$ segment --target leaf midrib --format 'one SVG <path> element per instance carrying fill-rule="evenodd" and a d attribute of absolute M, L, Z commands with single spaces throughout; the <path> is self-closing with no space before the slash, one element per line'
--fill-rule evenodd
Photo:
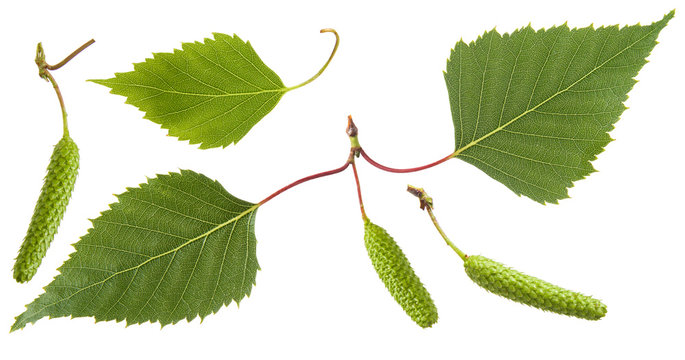
<path fill-rule="evenodd" d="M 562 90 L 558 91 L 532 108 L 528 109 L 519 115 L 513 118 L 504 124 L 499 126 L 490 132 L 481 137 L 458 149 L 452 154 L 452 158 L 458 156 L 468 149 L 482 141 L 497 133 L 513 123 L 539 108 L 541 106 L 559 95 L 564 93 L 585 79 L 593 73 L 624 52 L 643 40 L 658 29 L 655 27 L 647 33 L 600 64 L 601 65 L 596 66 L 586 74 Z"/>
<path fill-rule="evenodd" d="M 223 97 L 246 96 L 253 95 L 257 95 L 265 93 L 269 93 L 280 92 L 285 93 L 291 89 L 287 87 L 282 87 L 275 89 L 267 89 L 258 91 L 229 93 L 225 92 L 222 94 L 214 94 L 194 93 L 172 90 L 168 90 L 152 86 L 139 84 L 114 82 L 105 80 L 93 80 L 93 81 L 105 86 L 113 85 L 135 87 L 150 89 L 164 93 L 189 96 L 206 97 L 216 98 Z"/>
<path fill-rule="evenodd" d="M 198 240 L 208 236 L 222 228 L 232 223 L 236 222 L 246 215 L 251 213 L 257 209 L 261 204 L 255 204 L 235 217 L 225 222 L 218 225 L 206 232 L 196 237 L 189 240 L 175 248 L 149 258 L 137 265 L 114 273 L 106 278 L 82 288 L 70 295 L 55 302 L 45 305 L 30 315 L 33 316 L 40 313 L 44 310 L 57 304 L 65 301 L 73 297 L 81 292 L 90 288 L 104 283 L 117 276 L 130 271 L 139 269 L 146 264 L 154 260 L 176 252 L 190 244 Z"/>

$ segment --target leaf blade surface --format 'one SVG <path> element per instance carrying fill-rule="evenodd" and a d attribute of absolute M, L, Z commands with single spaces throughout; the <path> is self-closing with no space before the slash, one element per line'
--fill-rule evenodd
<path fill-rule="evenodd" d="M 494 29 L 468 45 L 461 40 L 453 49 L 444 75 L 448 90 L 455 132 L 455 156 L 477 167 L 515 192 L 544 204 L 568 197 L 568 189 L 576 181 L 595 171 L 591 163 L 611 140 L 608 134 L 625 109 L 624 102 L 637 74 L 654 46 L 659 33 L 673 16 L 673 11 L 660 20 L 648 26 L 635 26 L 569 29 L 566 25 L 535 31 L 530 26 L 502 36 Z"/>
<path fill-rule="evenodd" d="M 215 32 L 214 39 L 207 39 L 203 42 L 183 43 L 182 48 L 171 53 L 156 53 L 144 62 L 134 64 L 134 71 L 115 74 L 114 78 L 91 81 L 111 88 L 111 93 L 127 97 L 126 103 L 136 106 L 145 113 L 145 118 L 161 125 L 171 135 L 194 144 L 200 143 L 200 148 L 225 147 L 242 139 L 250 129 L 274 108 L 284 93 L 288 91 L 277 74 L 263 63 L 249 42 L 245 42 L 236 35 L 231 36 Z"/>
<path fill-rule="evenodd" d="M 16 318 L 12 331 L 19 329 L 44 317 L 75 317 L 92 316 L 97 321 L 126 320 L 128 324 L 159 321 L 162 326 L 185 319 L 189 321 L 198 316 L 203 318 L 233 301 L 238 302 L 251 292 L 259 266 L 255 255 L 256 241 L 254 230 L 255 215 L 258 206 L 232 196 L 217 182 L 189 170 L 159 176 L 118 196 L 119 200 L 93 222 L 93 228 L 74 245 L 76 250 L 60 268 L 60 274 L 45 288 L 45 292 L 27 306 L 27 310 Z"/>

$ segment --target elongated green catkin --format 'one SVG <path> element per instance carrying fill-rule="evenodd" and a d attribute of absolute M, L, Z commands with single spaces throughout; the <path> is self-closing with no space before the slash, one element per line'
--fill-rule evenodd
<path fill-rule="evenodd" d="M 72 139 L 65 134 L 55 147 L 47 170 L 47 174 L 27 232 L 15 262 L 13 276 L 17 282 L 27 282 L 34 276 L 48 248 L 56 233 L 69 201 L 77 176 L 79 164 L 79 157 L 78 148 Z"/>
<path fill-rule="evenodd" d="M 600 301 L 591 297 L 559 287 L 534 277 L 522 273 L 483 256 L 468 256 L 464 263 L 467 275 L 477 284 L 483 288 L 493 293 L 517 302 L 548 311 L 590 320 L 599 320 L 607 313 L 607 307 Z"/>
<path fill-rule="evenodd" d="M 423 328 L 430 327 L 437 322 L 438 317 L 437 310 L 429 294 L 414 271 L 401 249 L 391 236 L 383 228 L 365 220 L 365 244 L 372 263 L 380 278 L 396 301 L 412 319 L 416 323 Z"/>

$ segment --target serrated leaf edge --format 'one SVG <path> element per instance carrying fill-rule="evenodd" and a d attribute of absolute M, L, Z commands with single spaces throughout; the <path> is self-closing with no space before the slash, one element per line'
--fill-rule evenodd
<path fill-rule="evenodd" d="M 145 261 L 134 267 L 119 271 L 113 274 L 105 279 L 87 286 L 65 298 L 61 299 L 57 302 L 46 305 L 34 312 L 34 314 L 42 311 L 46 308 L 60 303 L 69 299 L 82 291 L 105 282 L 114 277 L 132 270 L 139 268 L 150 261 L 177 251 L 190 244 L 209 235 L 230 224 L 237 221 L 247 215 L 253 213 L 261 204 L 257 203 L 236 216 L 198 236 L 189 240 L 173 249 L 149 258 Z M 24 312 L 15 317 L 15 322 L 10 329 L 10 333 L 24 328 L 26 324 L 35 324 L 40 318 L 23 324 L 21 327 L 17 327 L 17 322 L 20 316 L 26 312 Z M 137 187 L 127 187 L 124 193 L 114 194 L 117 199 L 125 193 L 132 190 L 141 189 L 150 183 L 142 183 Z M 135 324 L 140 324 L 148 321 L 138 322 L 130 322 L 126 319 L 115 319 L 117 323 L 127 320 L 126 327 Z M 108 212 L 113 210 L 113 206 L 119 203 L 115 202 L 108 205 L 109 209 L 103 211 L 99 214 L 101 216 Z M 170 177 L 173 173 L 159 174 L 153 179 L 161 177 Z M 160 323 L 162 327 L 171 324 L 175 324 L 179 321 L 168 323 Z M 60 273 L 55 278 L 61 275 L 61 270 L 64 264 L 57 269 Z M 92 226 L 87 232 L 86 236 L 90 234 L 93 229 Z M 239 307 L 240 299 L 233 299 Z M 181 170 L 180 173 L 175 173 L 181 175 L 189 170 Z M 70 254 L 69 261 L 76 253 L 75 251 Z M 107 320 L 100 320 L 94 317 L 96 323 L 102 321 L 109 321 Z M 47 315 L 48 319 L 54 319 L 53 315 Z M 95 219 L 89 219 L 93 225 L 97 218 Z M 41 288 L 46 291 L 49 284 Z M 28 306 L 34 302 L 32 302 L 24 306 L 28 311 Z M 71 245 L 76 249 L 78 242 Z M 249 297 L 250 290 L 244 295 Z M 70 319 L 78 318 L 71 315 Z M 204 320 L 204 316 L 200 316 L 201 320 Z M 191 317 L 188 321 L 190 321 L 195 317 Z M 214 183 L 219 183 L 215 179 Z"/>
<path fill-rule="evenodd" d="M 476 160 L 478 159 L 462 153 L 465 151 L 491 136 L 497 133 L 556 97 L 570 89 L 618 56 L 657 31 L 661 31 L 666 25 L 675 15 L 675 10 L 672 10 L 660 20 L 653 22 L 649 26 L 662 22 L 664 22 L 664 26 L 660 28 L 656 27 L 615 54 L 594 68 L 586 74 L 562 90 L 560 90 L 544 100 L 486 134 L 478 138 L 463 146 L 457 145 L 457 149 L 453 152 L 452 157 L 456 158 L 460 156 L 465 157 L 470 157 Z M 591 162 L 597 159 L 597 155 L 605 151 L 606 144 L 599 152 L 588 159 L 591 169 L 587 174 L 571 182 L 567 189 L 574 187 L 575 181 L 584 179 L 591 174 L 598 171 L 592 166 Z M 564 27 L 568 28 L 566 21 L 562 26 L 554 26 L 548 29 L 542 28 L 538 30 L 533 29 L 530 24 L 528 26 L 516 29 L 512 34 L 527 28 L 536 32 L 547 31 L 560 27 Z M 547 203 L 558 204 L 558 200 L 569 198 L 568 191 L 564 194 L 560 194 L 552 193 L 559 197 L 553 201 L 542 202 L 543 206 Z M 456 45 L 474 46 L 477 40 L 470 41 L 468 45 L 461 38 Z M 571 30 L 589 29 L 596 30 L 593 23 L 587 27 L 581 28 L 576 27 Z M 602 26 L 598 29 L 609 28 L 620 28 L 618 24 L 617 25 Z M 550 190 L 526 182 L 529 186 L 534 186 L 548 192 Z M 525 181 L 507 173 L 506 175 L 523 182 Z M 484 31 L 483 35 L 479 35 L 477 39 L 481 40 L 488 31 Z M 494 27 L 492 31 L 501 36 Z M 607 133 L 614 129 L 613 123 Z M 450 50 L 450 54 L 454 54 L 455 48 Z M 622 105 L 628 98 L 628 93 L 622 103 Z M 447 59 L 447 64 L 451 62 L 451 57 Z M 521 193 L 514 191 L 521 198 Z M 615 139 L 609 138 L 609 143 Z M 634 84 L 638 82 L 633 78 Z M 623 105 L 623 110 L 628 109 Z M 639 22 L 635 26 L 641 26 Z M 444 70 L 442 74 L 448 74 Z M 512 35 L 505 33 L 504 35 Z M 623 28 L 630 26 L 626 25 Z"/>
<path fill-rule="evenodd" d="M 200 144 L 200 149 L 207 149 L 219 146 L 213 146 L 213 143 L 207 144 L 199 140 L 195 141 L 189 138 L 171 134 L 171 124 L 165 125 L 152 116 L 148 116 L 147 112 L 140 109 L 137 105 L 130 101 L 129 97 L 116 93 L 111 85 L 137 87 L 147 88 L 166 93 L 173 93 L 181 95 L 215 98 L 237 96 L 251 96 L 233 108 L 237 107 L 250 100 L 253 96 L 266 93 L 275 93 L 263 106 L 272 101 L 274 96 L 279 96 L 277 103 L 283 95 L 296 87 L 288 87 L 283 84 L 282 80 L 278 77 L 280 84 L 273 84 L 281 87 L 280 88 L 240 93 L 228 93 L 216 95 L 190 93 L 174 91 L 170 91 L 154 87 L 137 84 L 121 83 L 112 80 L 117 79 L 120 75 L 132 72 L 137 71 L 140 64 L 147 63 L 158 60 L 163 55 L 175 55 L 180 52 L 189 51 L 184 47 L 188 44 L 197 44 L 209 46 L 209 42 L 214 42 L 219 41 L 219 36 L 224 36 L 236 39 L 246 44 L 254 52 L 256 52 L 249 41 L 245 41 L 236 34 L 230 35 L 213 31 L 214 38 L 205 37 L 203 41 L 181 42 L 181 49 L 173 49 L 173 52 L 160 52 L 152 53 L 152 57 L 145 58 L 142 62 L 133 63 L 133 70 L 125 72 L 115 72 L 113 77 L 109 79 L 88 79 L 86 81 L 95 83 L 110 88 L 109 94 L 111 94 L 125 97 L 125 103 L 134 106 L 139 111 L 143 113 L 143 118 L 159 125 L 161 129 L 167 130 L 167 136 L 175 137 L 179 141 L 188 141 L 188 145 L 195 145 Z M 233 144 L 237 144 L 242 138 L 229 143 L 220 145 L 221 148 L 225 148 Z"/>

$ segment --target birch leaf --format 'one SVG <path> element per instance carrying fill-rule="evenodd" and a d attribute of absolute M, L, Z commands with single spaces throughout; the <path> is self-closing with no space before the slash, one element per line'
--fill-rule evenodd
<path fill-rule="evenodd" d="M 459 41 L 451 53 L 444 75 L 448 91 L 455 131 L 456 149 L 454 156 L 474 165 L 515 192 L 541 203 L 555 203 L 568 196 L 568 189 L 573 183 L 595 171 L 591 163 L 611 140 L 608 134 L 626 107 L 623 103 L 635 82 L 634 78 L 645 63 L 656 42 L 659 33 L 674 15 L 674 10 L 659 21 L 647 26 L 610 27 L 570 29 L 565 25 L 535 31 L 530 26 L 502 35 L 493 29 L 469 44 Z"/>
<path fill-rule="evenodd" d="M 137 188 L 130 188 L 118 197 L 118 201 L 93 221 L 93 228 L 74 245 L 76 250 L 59 269 L 60 273 L 16 320 L 11 330 L 17 330 L 44 317 L 94 317 L 96 321 L 125 320 L 127 324 L 158 322 L 163 326 L 185 319 L 189 321 L 199 316 L 203 318 L 234 301 L 239 302 L 250 293 L 259 267 L 256 257 L 255 216 L 258 206 L 232 196 L 217 182 L 189 170 L 184 170 L 179 173 L 160 175 Z"/>
<path fill-rule="evenodd" d="M 215 32 L 214 39 L 206 39 L 202 42 L 182 43 L 182 50 L 176 50 L 172 53 L 156 53 L 144 62 L 134 64 L 134 71 L 115 74 L 115 78 L 91 81 L 111 88 L 111 93 L 127 97 L 126 103 L 136 106 L 145 113 L 145 118 L 161 125 L 171 135 L 194 144 L 201 143 L 200 148 L 225 147 L 242 139 L 248 131 L 274 108 L 284 93 L 291 89 L 284 86 L 279 76 L 263 63 L 249 42 L 245 42 L 236 35 L 231 36 Z"/>

